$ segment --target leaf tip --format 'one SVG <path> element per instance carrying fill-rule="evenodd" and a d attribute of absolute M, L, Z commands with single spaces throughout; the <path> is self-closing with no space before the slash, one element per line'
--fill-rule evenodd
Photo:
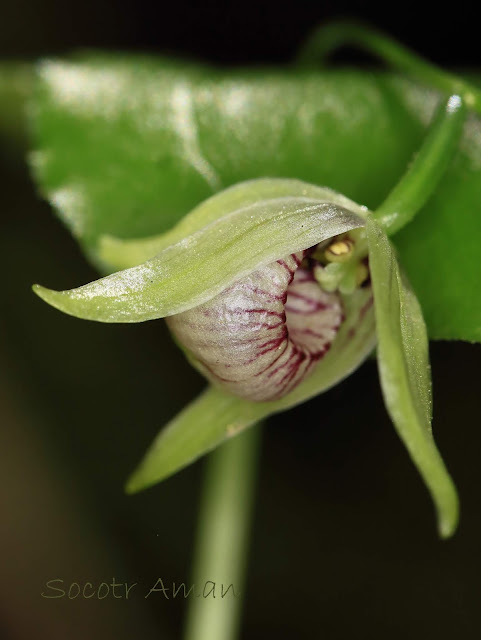
<path fill-rule="evenodd" d="M 156 480 L 154 480 L 147 474 L 145 472 L 144 464 L 141 462 L 139 466 L 130 474 L 124 486 L 124 490 L 127 495 L 132 495 L 140 492 L 146 489 L 155 484 Z"/>
<path fill-rule="evenodd" d="M 60 308 L 60 302 L 58 298 L 61 294 L 61 292 L 52 290 L 42 286 L 43 285 L 35 284 L 32 287 L 33 292 L 44 301 L 48 304 L 56 308 Z"/>
<path fill-rule="evenodd" d="M 78 303 L 71 294 L 71 290 L 59 291 L 46 288 L 41 285 L 35 284 L 32 288 L 35 294 L 41 298 L 46 303 L 56 309 L 68 315 L 83 319 L 96 319 L 92 313 L 87 313 Z"/>
<path fill-rule="evenodd" d="M 54 308 L 66 314 L 80 319 L 106 321 L 101 317 L 99 317 L 99 312 L 98 305 L 92 308 L 83 304 L 81 299 L 76 298 L 75 294 L 76 290 L 69 290 L 59 291 L 46 288 L 41 285 L 36 284 L 32 286 L 32 291 L 45 302 Z"/>
<path fill-rule="evenodd" d="M 127 480 L 124 486 L 124 490 L 127 495 L 132 495 L 139 492 L 143 488 L 141 484 L 138 480 L 135 471 Z"/>
<path fill-rule="evenodd" d="M 438 518 L 438 532 L 441 539 L 446 540 L 452 537 L 456 531 L 459 523 L 459 501 L 456 490 L 453 487 L 453 495 L 451 498 L 451 505 L 448 513 L 441 513 Z"/>

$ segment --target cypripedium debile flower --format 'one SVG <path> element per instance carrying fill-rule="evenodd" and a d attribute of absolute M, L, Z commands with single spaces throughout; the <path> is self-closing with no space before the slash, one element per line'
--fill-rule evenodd
<path fill-rule="evenodd" d="M 242 183 L 223 191 L 198 206 L 172 230 L 161 236 L 131 242 L 104 237 L 101 249 L 105 263 L 118 272 L 76 289 L 58 292 L 36 286 L 36 293 L 54 307 L 77 317 L 104 322 L 139 322 L 163 317 L 189 360 L 212 385 L 162 431 L 128 484 L 129 491 L 142 489 L 173 473 L 233 435 L 265 417 L 303 402 L 329 388 L 358 368 L 377 345 L 380 378 L 387 409 L 400 435 L 432 494 L 437 509 L 441 536 L 448 536 L 455 530 L 458 510 L 456 492 L 431 435 L 431 394 L 427 336 L 420 307 L 401 270 L 386 234 L 367 209 L 331 190 L 294 180 L 262 179 Z"/>

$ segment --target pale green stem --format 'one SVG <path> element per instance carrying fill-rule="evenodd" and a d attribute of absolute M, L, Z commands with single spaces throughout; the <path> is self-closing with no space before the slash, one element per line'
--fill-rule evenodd
<path fill-rule="evenodd" d="M 236 640 L 238 633 L 243 594 L 249 535 L 257 471 L 257 464 L 261 425 L 255 425 L 221 446 L 209 455 L 202 493 L 196 543 L 194 553 L 193 581 L 197 597 L 192 597 L 189 602 L 184 640 Z"/>
<path fill-rule="evenodd" d="M 422 145 L 406 172 L 374 214 L 375 219 L 379 222 L 388 235 L 392 235 L 408 223 L 424 205 L 434 192 L 453 157 L 462 134 L 466 111 L 459 96 L 453 95 L 444 103 L 440 107 L 434 118 L 427 135 Z"/>
<path fill-rule="evenodd" d="M 459 96 L 451 96 L 448 100 L 440 105 L 422 145 L 403 176 L 389 193 L 387 197 L 372 215 L 388 235 L 392 235 L 408 224 L 433 194 L 454 155 L 463 131 L 463 125 L 466 115 L 466 110 Z M 352 262 L 357 262 L 368 255 L 368 242 L 363 228 L 349 233 L 355 240 L 355 249 L 349 261 L 341 265 L 335 277 L 337 287 L 348 276 Z M 332 278 L 332 273 L 327 276 Z"/>
<path fill-rule="evenodd" d="M 421 147 L 414 157 L 406 172 L 390 192 L 385 200 L 372 214 L 388 235 L 394 234 L 411 221 L 432 195 L 444 174 L 457 148 L 463 129 L 463 125 L 466 115 L 466 110 L 459 96 L 452 96 L 439 107 L 426 137 Z M 367 240 L 364 231 L 362 229 L 350 233 L 356 240 L 356 247 L 351 259 L 358 260 L 368 254 Z"/>
<path fill-rule="evenodd" d="M 458 95 L 462 97 L 467 107 L 472 109 L 481 115 L 481 91 L 464 80 L 437 67 L 416 54 L 396 41 L 371 28 L 350 23 L 338 22 L 322 27 L 313 34 L 302 49 L 296 60 L 297 64 L 311 65 L 315 62 L 320 65 L 333 50 L 345 45 L 355 45 L 377 56 L 402 72 L 410 74 L 417 79 L 445 93 Z"/>

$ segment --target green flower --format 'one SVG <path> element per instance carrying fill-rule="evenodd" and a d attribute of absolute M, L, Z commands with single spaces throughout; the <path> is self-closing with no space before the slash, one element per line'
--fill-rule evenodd
<path fill-rule="evenodd" d="M 35 292 L 51 305 L 73 316 L 104 322 L 138 322 L 165 317 L 175 337 L 191 362 L 208 378 L 212 385 L 163 429 L 128 484 L 128 491 L 138 491 L 164 478 L 265 417 L 299 404 L 331 387 L 355 370 L 376 347 L 382 388 L 387 409 L 412 458 L 430 490 L 436 505 L 441 536 L 452 535 L 459 515 L 456 492 L 431 435 L 431 393 L 427 337 L 420 306 L 401 271 L 385 232 L 368 210 L 334 191 L 294 180 L 261 179 L 239 184 L 206 200 L 166 234 L 136 242 L 104 238 L 100 249 L 103 262 L 119 272 L 78 288 L 59 293 L 36 285 Z"/>

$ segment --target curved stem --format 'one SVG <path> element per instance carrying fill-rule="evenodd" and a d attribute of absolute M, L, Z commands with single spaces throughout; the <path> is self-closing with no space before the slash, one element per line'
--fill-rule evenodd
<path fill-rule="evenodd" d="M 462 134 L 466 111 L 459 96 L 453 95 L 447 101 L 441 104 L 434 118 L 424 142 L 406 172 L 373 215 L 388 235 L 392 235 L 408 223 L 424 205 L 437 187 L 455 152 Z"/>
<path fill-rule="evenodd" d="M 463 125 L 466 115 L 466 110 L 460 97 L 454 95 L 440 105 L 422 145 L 405 173 L 390 192 L 382 204 L 372 213 L 372 217 L 380 224 L 387 235 L 393 235 L 411 221 L 432 195 L 439 183 L 454 155 L 463 131 Z M 356 242 L 351 260 L 358 260 L 368 255 L 368 242 L 363 228 L 350 232 Z M 349 267 L 348 263 L 344 263 L 345 269 Z"/>
<path fill-rule="evenodd" d="M 193 581 L 197 597 L 191 599 L 189 605 L 184 640 L 233 640 L 237 637 L 243 593 L 249 533 L 257 471 L 257 462 L 260 439 L 260 425 L 255 425 L 221 446 L 209 456 L 202 493 L 194 561 Z"/>
<path fill-rule="evenodd" d="M 409 73 L 414 77 L 445 93 L 461 95 L 467 107 L 472 109 L 481 115 L 481 91 L 467 82 L 437 67 L 411 51 L 396 41 L 371 28 L 347 22 L 331 23 L 322 27 L 311 36 L 298 55 L 296 62 L 306 65 L 310 65 L 314 63 L 322 64 L 332 51 L 344 45 L 355 45 L 377 56 L 402 72 Z"/>

